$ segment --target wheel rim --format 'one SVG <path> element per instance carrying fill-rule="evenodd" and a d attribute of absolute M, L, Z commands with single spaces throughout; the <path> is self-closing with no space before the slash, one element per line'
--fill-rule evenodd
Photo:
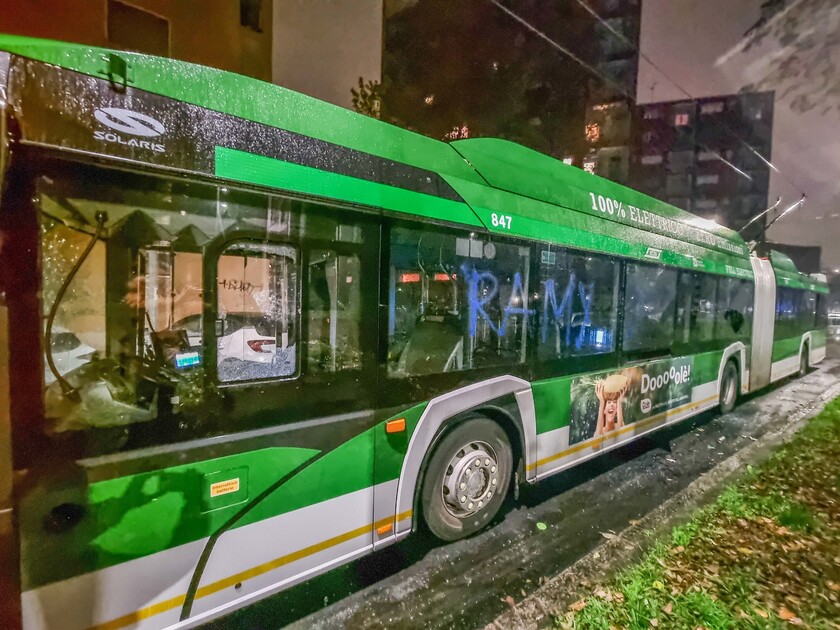
<path fill-rule="evenodd" d="M 729 377 L 726 379 L 724 391 L 724 405 L 727 407 L 733 406 L 737 392 L 736 391 L 736 380 L 732 374 L 730 373 Z"/>
<path fill-rule="evenodd" d="M 498 459 L 493 448 L 485 442 L 477 441 L 468 444 L 458 450 L 448 464 L 442 483 L 441 490 L 445 508 L 452 515 L 461 519 L 477 513 L 486 508 L 497 491 L 500 480 Z"/>

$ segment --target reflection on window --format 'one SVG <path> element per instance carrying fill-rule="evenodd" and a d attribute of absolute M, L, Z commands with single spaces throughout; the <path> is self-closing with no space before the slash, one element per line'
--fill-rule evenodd
<path fill-rule="evenodd" d="M 96 244 L 67 288 L 57 310 L 50 342 L 52 358 L 59 374 L 66 375 L 90 362 L 96 352 L 104 352 L 106 344 L 105 333 L 105 245 L 101 242 Z M 69 228 L 59 221 L 44 217 L 42 221 L 42 229 L 43 315 L 46 319 L 64 281 L 90 241 L 91 235 Z M 47 386 L 57 380 L 45 361 L 44 377 Z"/>
<path fill-rule="evenodd" d="M 530 248 L 445 232 L 397 228 L 391 233 L 391 266 L 389 284 L 389 375 L 396 376 L 429 374 L 525 362 L 528 317 L 536 312 L 528 302 Z"/>
<path fill-rule="evenodd" d="M 291 246 L 237 242 L 226 249 L 218 261 L 217 276 L 218 306 L 216 327 L 218 371 L 219 381 L 240 381 L 293 376 L 297 371 L 296 355 L 297 313 L 297 252 Z"/>
<path fill-rule="evenodd" d="M 542 359 L 554 359 L 563 357 L 596 354 L 613 351 L 615 342 L 618 263 L 598 256 L 570 254 L 564 250 L 555 250 L 547 247 L 540 250 L 540 272 L 541 296 L 539 312 L 540 317 L 538 355 Z"/>
<path fill-rule="evenodd" d="M 333 251 L 316 249 L 309 252 L 308 273 L 308 295 L 305 307 L 308 326 L 307 369 L 309 373 L 360 370 L 362 365 L 362 356 L 359 333 L 361 318 L 361 264 L 357 255 L 341 255 Z"/>
<path fill-rule="evenodd" d="M 628 263 L 626 267 L 626 289 L 623 348 L 627 351 L 651 351 L 667 349 L 671 346 L 674 328 L 676 306 L 677 270 L 634 263 Z"/>

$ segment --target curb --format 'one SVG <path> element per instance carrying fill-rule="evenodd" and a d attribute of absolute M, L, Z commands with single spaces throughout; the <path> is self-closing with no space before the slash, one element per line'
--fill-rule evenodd
<path fill-rule="evenodd" d="M 569 604 L 580 598 L 582 587 L 606 581 L 621 567 L 641 557 L 660 537 L 682 521 L 686 521 L 699 506 L 711 502 L 722 488 L 739 477 L 747 465 L 761 462 L 774 450 L 792 439 L 808 420 L 822 410 L 828 402 L 840 395 L 840 382 L 831 387 L 809 404 L 801 406 L 780 429 L 770 429 L 753 443 L 746 446 L 696 479 L 684 489 L 650 512 L 633 525 L 607 540 L 575 563 L 550 579 L 529 596 L 485 626 L 483 630 L 532 630 L 552 625 L 553 618 L 565 614 Z"/>

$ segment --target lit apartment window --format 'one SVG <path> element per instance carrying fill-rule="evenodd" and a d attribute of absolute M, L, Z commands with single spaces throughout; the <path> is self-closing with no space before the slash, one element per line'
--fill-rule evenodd
<path fill-rule="evenodd" d="M 715 209 L 719 206 L 717 200 L 713 199 L 699 199 L 695 202 L 694 207 L 699 210 L 710 210 Z"/>
<path fill-rule="evenodd" d="M 240 25 L 251 29 L 261 33 L 260 21 L 262 0 L 240 0 Z"/>
<path fill-rule="evenodd" d="M 126 50 L 162 56 L 169 56 L 169 21 L 152 13 L 116 0 L 108 0 L 108 6 L 107 24 L 109 41 L 112 46 Z"/>
<path fill-rule="evenodd" d="M 679 127 L 682 126 L 687 126 L 690 124 L 689 119 L 689 114 L 685 113 L 679 113 L 675 115 L 674 122 L 675 126 Z"/>
<path fill-rule="evenodd" d="M 697 185 L 711 185 L 719 183 L 719 174 L 708 174 L 706 175 L 698 175 L 696 181 Z"/>
<path fill-rule="evenodd" d="M 600 126 L 598 123 L 591 123 L 586 125 L 585 130 L 585 136 L 587 140 L 591 143 L 596 143 L 599 141 L 601 133 Z"/>
<path fill-rule="evenodd" d="M 722 101 L 716 101 L 702 104 L 700 108 L 701 114 L 707 115 L 719 113 L 723 112 L 726 104 Z"/>

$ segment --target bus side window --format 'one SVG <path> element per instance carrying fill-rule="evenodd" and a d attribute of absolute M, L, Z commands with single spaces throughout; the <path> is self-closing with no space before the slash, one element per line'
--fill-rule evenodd
<path fill-rule="evenodd" d="M 239 241 L 227 248 L 218 260 L 217 277 L 218 290 L 216 332 L 218 372 L 219 380 L 226 382 L 292 377 L 297 374 L 296 336 L 299 329 L 297 290 L 297 252 L 292 246 Z"/>
<path fill-rule="evenodd" d="M 727 342 L 740 339 L 749 340 L 751 328 L 753 292 L 751 283 L 740 279 L 720 277 L 718 281 L 717 305 L 715 321 L 715 338 Z"/>
<path fill-rule="evenodd" d="M 540 319 L 538 334 L 538 357 L 543 360 L 608 353 L 615 350 L 615 337 L 617 317 L 619 263 L 605 257 L 581 253 L 575 253 L 545 245 L 540 248 L 540 299 L 537 304 Z"/>
<path fill-rule="evenodd" d="M 360 343 L 361 303 L 361 262 L 357 255 L 345 255 L 324 249 L 314 249 L 309 253 L 307 298 L 304 307 L 304 313 L 308 326 L 307 353 L 307 372 L 312 373 L 358 370 L 362 369 L 362 352 Z"/>
<path fill-rule="evenodd" d="M 534 320 L 536 304 L 531 302 L 529 288 L 534 283 L 530 276 L 531 248 L 516 243 L 431 228 L 410 228 L 394 227 L 390 236 L 388 374 L 395 378 L 525 363 L 528 328 Z"/>
<path fill-rule="evenodd" d="M 634 352 L 650 352 L 670 349 L 673 340 L 676 308 L 677 278 L 678 272 L 674 269 L 628 262 L 626 266 L 626 277 L 623 350 Z"/>

